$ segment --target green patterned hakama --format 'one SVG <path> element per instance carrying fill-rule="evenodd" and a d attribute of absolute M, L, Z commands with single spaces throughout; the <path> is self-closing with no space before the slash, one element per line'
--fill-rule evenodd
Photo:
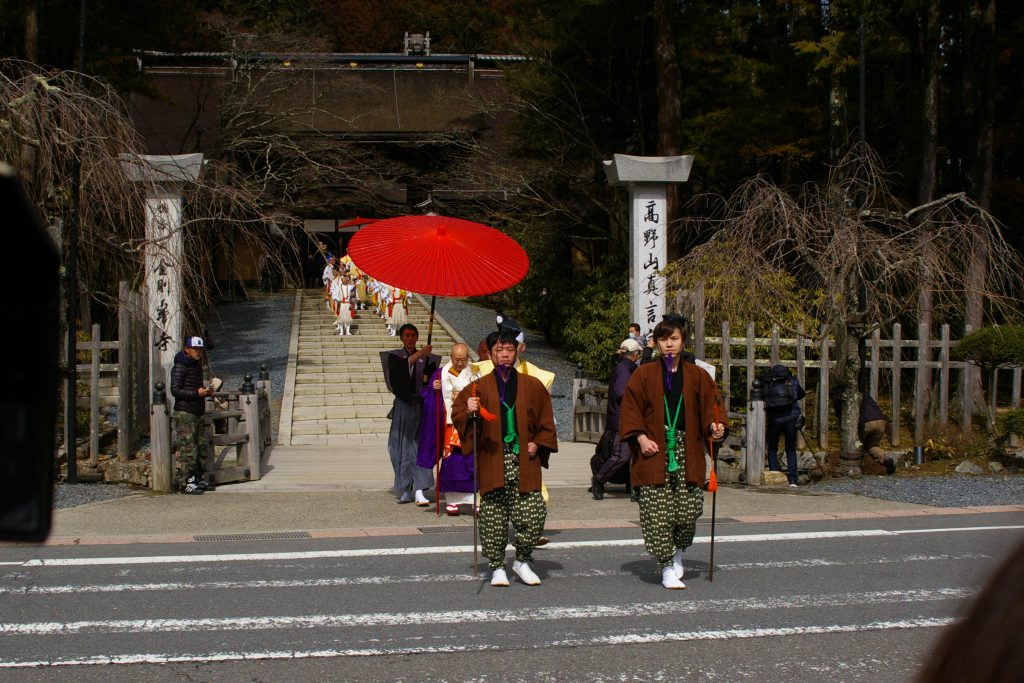
<path fill-rule="evenodd" d="M 660 569 L 670 565 L 676 548 L 684 550 L 692 544 L 696 529 L 696 522 L 703 512 L 704 491 L 699 487 L 685 482 L 684 468 L 680 467 L 676 472 L 668 473 L 668 458 L 664 455 L 666 463 L 666 483 L 662 485 L 645 485 L 635 487 L 639 503 L 641 528 L 646 550 L 657 560 Z M 683 430 L 679 430 L 676 442 L 676 458 L 679 463 L 685 462 Z"/>
<path fill-rule="evenodd" d="M 542 534 L 546 518 L 546 509 L 540 491 L 522 493 L 518 491 L 519 479 L 518 455 L 511 444 L 506 443 L 503 449 L 504 457 L 505 487 L 482 494 L 480 509 L 480 535 L 482 554 L 489 560 L 489 568 L 493 570 L 505 567 L 509 523 L 516 532 L 515 538 L 516 559 L 521 562 L 531 562 L 532 550 Z"/>

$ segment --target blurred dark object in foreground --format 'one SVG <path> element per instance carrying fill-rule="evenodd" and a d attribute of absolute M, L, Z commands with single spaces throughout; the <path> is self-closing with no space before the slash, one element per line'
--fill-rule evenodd
<path fill-rule="evenodd" d="M 22 189 L 13 169 L 0 161 L 0 222 L 6 241 L 0 257 L 0 289 L 3 293 L 3 330 L 0 334 L 0 357 L 5 367 L 0 395 L 0 540 L 41 541 L 47 537 L 51 523 L 58 382 L 60 261 L 56 247 Z M 68 451 L 74 457 L 74 447 Z"/>

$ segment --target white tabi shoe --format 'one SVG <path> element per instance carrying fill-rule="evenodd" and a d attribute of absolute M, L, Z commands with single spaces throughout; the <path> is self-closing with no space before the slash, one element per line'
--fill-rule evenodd
<path fill-rule="evenodd" d="M 664 588 L 677 590 L 680 589 L 685 589 L 686 585 L 677 577 L 675 568 L 672 564 L 664 568 L 662 574 L 662 584 Z"/>
<path fill-rule="evenodd" d="M 493 570 L 490 585 L 496 587 L 507 587 L 510 585 L 505 570 L 501 568 Z"/>
<path fill-rule="evenodd" d="M 681 580 L 684 576 L 684 570 L 682 557 L 683 553 L 682 549 L 677 549 L 673 556 L 673 567 L 676 573 L 676 577 Z"/>
<path fill-rule="evenodd" d="M 415 490 L 415 502 L 417 506 L 421 507 L 425 507 L 430 505 L 430 501 L 424 495 L 422 490 Z"/>
<path fill-rule="evenodd" d="M 537 585 L 541 585 L 541 581 L 537 575 L 532 570 L 529 565 L 529 564 L 517 561 L 514 561 L 512 568 L 514 573 L 527 585 L 535 586 Z"/>

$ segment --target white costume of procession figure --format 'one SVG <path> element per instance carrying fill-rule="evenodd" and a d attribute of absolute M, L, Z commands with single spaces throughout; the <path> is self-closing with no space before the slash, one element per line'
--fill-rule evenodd
<path fill-rule="evenodd" d="M 353 318 L 352 310 L 353 292 L 353 288 L 351 284 L 345 281 L 347 278 L 339 275 L 332 280 L 331 291 L 331 297 L 335 305 L 336 319 L 335 325 L 339 330 L 339 336 L 352 335 L 351 328 Z"/>
<path fill-rule="evenodd" d="M 330 257 L 322 272 L 322 282 L 324 287 L 325 293 L 329 294 L 331 285 L 334 275 L 335 268 L 334 267 L 334 258 Z M 330 301 L 328 301 L 329 308 L 331 305 Z"/>
<path fill-rule="evenodd" d="M 403 325 L 408 323 L 408 301 L 409 293 L 396 287 L 391 289 L 390 296 L 390 308 L 389 323 L 392 329 L 397 331 Z"/>
<path fill-rule="evenodd" d="M 442 368 L 440 373 L 442 397 L 445 407 L 446 425 L 446 453 L 451 451 L 450 439 L 447 438 L 447 434 L 457 434 L 454 429 L 451 412 L 453 399 L 473 381 L 479 378 L 473 372 L 469 362 L 459 372 L 453 372 L 453 361 L 449 360 Z M 445 491 L 444 495 L 449 514 L 453 513 L 452 506 L 456 512 L 460 504 L 475 505 L 474 493 L 468 492 Z M 467 360 L 469 348 L 464 344 L 457 344 L 453 348 L 452 353 L 464 348 Z M 466 452 L 471 448 L 467 444 Z"/>

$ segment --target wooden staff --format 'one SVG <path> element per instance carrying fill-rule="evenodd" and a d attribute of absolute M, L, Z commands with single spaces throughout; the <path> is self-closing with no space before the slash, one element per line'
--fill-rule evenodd
<path fill-rule="evenodd" d="M 474 481 L 473 492 L 474 496 L 473 505 L 473 571 L 474 575 L 478 575 L 478 510 L 479 480 L 477 463 L 477 431 L 480 420 L 479 414 L 475 412 L 470 415 L 470 420 L 473 426 L 473 473 Z M 477 382 L 471 383 L 471 397 L 477 398 Z"/>
<path fill-rule="evenodd" d="M 709 489 L 712 494 L 712 510 L 711 529 L 709 571 L 708 577 L 709 581 L 713 581 L 714 564 L 714 548 L 717 492 L 718 487 L 717 482 L 717 455 L 714 442 L 710 433 L 708 434 L 708 445 L 712 460 L 712 469 L 709 484 Z M 720 415 L 720 405 L 718 397 L 716 395 L 714 407 L 715 422 L 723 424 Z"/>

